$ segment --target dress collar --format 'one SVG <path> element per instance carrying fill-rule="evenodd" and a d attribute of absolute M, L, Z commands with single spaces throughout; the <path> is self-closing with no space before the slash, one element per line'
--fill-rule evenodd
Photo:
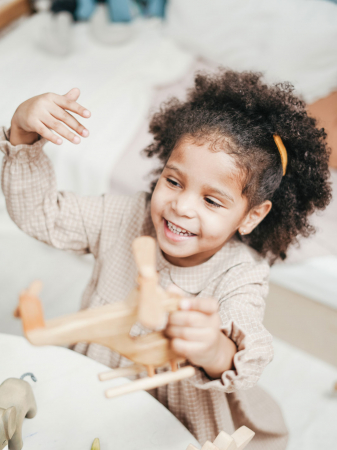
<path fill-rule="evenodd" d="M 190 267 L 182 267 L 173 265 L 166 260 L 158 244 L 156 253 L 157 263 L 157 268 L 158 272 L 167 269 L 172 282 L 174 284 L 184 291 L 191 294 L 197 294 L 206 288 L 207 285 L 223 273 L 235 266 L 244 262 L 244 259 L 242 253 L 239 249 L 242 245 L 237 239 L 233 238 L 227 243 L 215 254 L 208 260 L 202 264 Z"/>

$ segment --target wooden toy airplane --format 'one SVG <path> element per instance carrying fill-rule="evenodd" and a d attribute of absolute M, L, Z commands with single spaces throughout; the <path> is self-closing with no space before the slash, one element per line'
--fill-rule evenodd
<path fill-rule="evenodd" d="M 132 338 L 129 333 L 133 325 L 138 322 L 147 328 L 154 330 L 162 327 L 165 323 L 167 313 L 177 310 L 180 298 L 178 294 L 165 291 L 161 288 L 158 282 L 158 275 L 155 268 L 155 240 L 147 236 L 136 238 L 133 244 L 133 251 L 139 274 L 137 281 L 139 286 L 132 291 L 126 301 L 93 309 L 84 310 L 74 314 L 46 321 L 44 319 L 42 306 L 38 296 L 41 289 L 41 282 L 33 282 L 29 289 L 21 293 L 18 307 L 14 313 L 15 317 L 21 317 L 25 336 L 33 345 L 71 345 L 79 342 L 96 343 L 114 350 L 132 361 L 134 365 L 124 368 L 120 368 L 98 375 L 101 381 L 138 374 L 147 370 L 148 377 L 138 379 L 130 383 L 107 390 L 105 395 L 109 398 L 143 389 L 152 389 L 176 381 L 193 376 L 195 371 L 191 365 L 179 369 L 177 364 L 184 361 L 170 348 L 170 341 L 162 331 L 155 331 L 143 336 Z M 155 368 L 171 365 L 171 370 L 155 375 Z"/>
<path fill-rule="evenodd" d="M 213 443 L 207 441 L 200 450 L 243 450 L 253 438 L 255 434 L 252 430 L 244 426 L 243 426 L 238 429 L 231 435 L 229 435 L 223 431 L 221 431 Z M 191 444 L 185 450 L 199 450 Z"/>

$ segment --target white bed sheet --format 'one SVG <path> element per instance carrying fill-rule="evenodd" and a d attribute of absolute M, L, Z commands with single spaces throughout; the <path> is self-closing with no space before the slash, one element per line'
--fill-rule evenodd
<path fill-rule="evenodd" d="M 167 15 L 168 33 L 186 48 L 198 55 L 235 70 L 248 70 L 263 71 L 268 81 L 276 82 L 290 81 L 307 102 L 311 103 L 319 98 L 324 97 L 337 87 L 337 5 L 330 2 L 318 0 L 246 0 L 242 3 L 235 0 L 171 0 L 168 5 Z"/>

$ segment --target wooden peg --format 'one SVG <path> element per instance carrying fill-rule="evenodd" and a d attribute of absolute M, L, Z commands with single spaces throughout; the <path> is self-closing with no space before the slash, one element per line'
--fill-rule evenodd
<path fill-rule="evenodd" d="M 243 450 L 253 438 L 255 434 L 254 432 L 247 427 L 246 426 L 242 426 L 232 434 L 233 439 L 234 438 L 237 448 L 237 450 Z"/>
<path fill-rule="evenodd" d="M 139 274 L 138 280 L 139 284 L 139 294 L 138 317 L 138 321 L 147 328 L 152 329 L 160 328 L 164 324 L 165 316 L 165 312 L 161 295 L 162 291 L 158 285 L 158 276 L 156 270 L 155 258 L 156 256 L 156 244 L 154 239 L 148 236 L 143 236 L 133 240 L 133 252 Z"/>
<path fill-rule="evenodd" d="M 37 281 L 31 284 L 29 288 L 20 295 L 19 301 L 19 305 L 15 313 L 18 313 L 22 320 L 24 331 L 26 333 L 30 331 L 35 329 L 44 328 L 45 326 L 44 316 L 41 301 L 36 297 L 40 291 L 42 286 L 41 282 Z"/>
<path fill-rule="evenodd" d="M 176 372 L 178 369 L 178 364 L 176 359 L 172 360 L 171 359 L 170 364 L 172 372 Z"/>
<path fill-rule="evenodd" d="M 214 444 L 209 441 L 206 441 L 204 445 L 203 445 L 201 450 L 219 450 Z"/>
<path fill-rule="evenodd" d="M 124 385 L 118 386 L 110 389 L 105 392 L 107 398 L 111 398 L 115 397 L 140 390 L 147 390 L 159 387 L 167 384 L 171 382 L 179 381 L 186 378 L 193 376 L 195 374 L 195 370 L 192 366 L 188 366 L 183 368 L 176 372 L 167 372 L 156 375 L 153 377 L 139 379 Z"/>
<path fill-rule="evenodd" d="M 237 450 L 237 446 L 235 441 L 233 437 L 223 431 L 221 431 L 213 443 L 220 450 Z"/>
<path fill-rule="evenodd" d="M 32 282 L 28 289 L 21 292 L 20 296 L 28 295 L 29 296 L 34 297 L 38 297 L 42 289 L 42 282 L 39 280 L 34 280 L 36 281 Z M 13 315 L 16 319 L 21 317 L 20 310 L 20 303 L 15 310 L 14 309 Z"/>
<path fill-rule="evenodd" d="M 155 375 L 155 367 L 152 365 L 148 365 L 147 367 L 146 365 L 147 372 L 149 377 L 154 377 Z"/>
<path fill-rule="evenodd" d="M 156 276 L 156 263 L 155 258 L 156 248 L 156 244 L 154 239 L 148 236 L 142 236 L 134 240 L 132 246 L 135 260 L 140 276 L 146 278 L 151 278 Z"/>
<path fill-rule="evenodd" d="M 117 368 L 116 369 L 105 372 L 102 373 L 98 375 L 99 380 L 101 381 L 105 381 L 121 377 L 126 377 L 138 374 L 146 371 L 146 367 L 142 365 L 131 365 L 133 366 Z"/>
<path fill-rule="evenodd" d="M 15 310 L 14 309 L 13 315 L 15 318 L 19 318 L 21 317 L 20 310 L 20 306 L 18 305 Z"/>
<path fill-rule="evenodd" d="M 198 450 L 194 445 L 190 444 L 189 444 L 186 450 Z"/>

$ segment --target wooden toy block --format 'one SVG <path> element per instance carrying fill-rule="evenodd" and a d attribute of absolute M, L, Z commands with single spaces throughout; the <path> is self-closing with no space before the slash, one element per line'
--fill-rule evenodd
<path fill-rule="evenodd" d="M 215 446 L 220 450 L 237 450 L 237 447 L 234 438 L 223 431 L 221 432 L 220 432 L 216 439 L 214 441 Z"/>
<path fill-rule="evenodd" d="M 154 331 L 144 336 L 133 338 L 129 335 L 131 328 L 137 322 L 150 329 L 157 329 L 164 325 L 167 314 L 177 310 L 181 298 L 179 294 L 163 290 L 159 284 L 155 266 L 155 242 L 153 238 L 145 236 L 136 239 L 133 244 L 133 251 L 138 270 L 138 287 L 130 293 L 126 301 L 93 309 L 85 310 L 66 316 L 44 321 L 42 307 L 38 296 L 42 283 L 36 282 L 20 295 L 19 305 L 15 313 L 22 319 L 25 336 L 34 345 L 72 345 L 79 342 L 96 343 L 116 351 L 132 361 L 135 365 L 125 368 L 121 368 L 98 375 L 101 381 L 123 376 L 135 375 L 146 371 L 149 376 L 122 386 L 107 390 L 106 395 L 109 398 L 135 391 L 141 389 L 150 389 L 192 376 L 195 372 L 194 368 L 190 366 L 179 368 L 178 364 L 184 361 L 171 349 L 169 339 L 165 336 L 163 331 Z M 172 371 L 167 371 L 157 375 L 154 370 L 158 367 L 162 367 L 170 365 Z"/>
<path fill-rule="evenodd" d="M 204 445 L 202 446 L 202 450 L 219 450 L 214 444 L 209 441 L 206 441 Z"/>
<path fill-rule="evenodd" d="M 243 450 L 253 438 L 255 433 L 247 427 L 242 426 L 231 435 L 229 435 L 222 430 L 212 444 L 209 440 L 202 446 L 201 450 Z M 199 450 L 191 444 L 185 450 Z"/>
<path fill-rule="evenodd" d="M 243 450 L 248 444 L 252 439 L 254 437 L 255 433 L 247 427 L 243 426 L 236 430 L 235 433 L 231 436 L 234 438 L 237 448 L 237 450 Z"/>

